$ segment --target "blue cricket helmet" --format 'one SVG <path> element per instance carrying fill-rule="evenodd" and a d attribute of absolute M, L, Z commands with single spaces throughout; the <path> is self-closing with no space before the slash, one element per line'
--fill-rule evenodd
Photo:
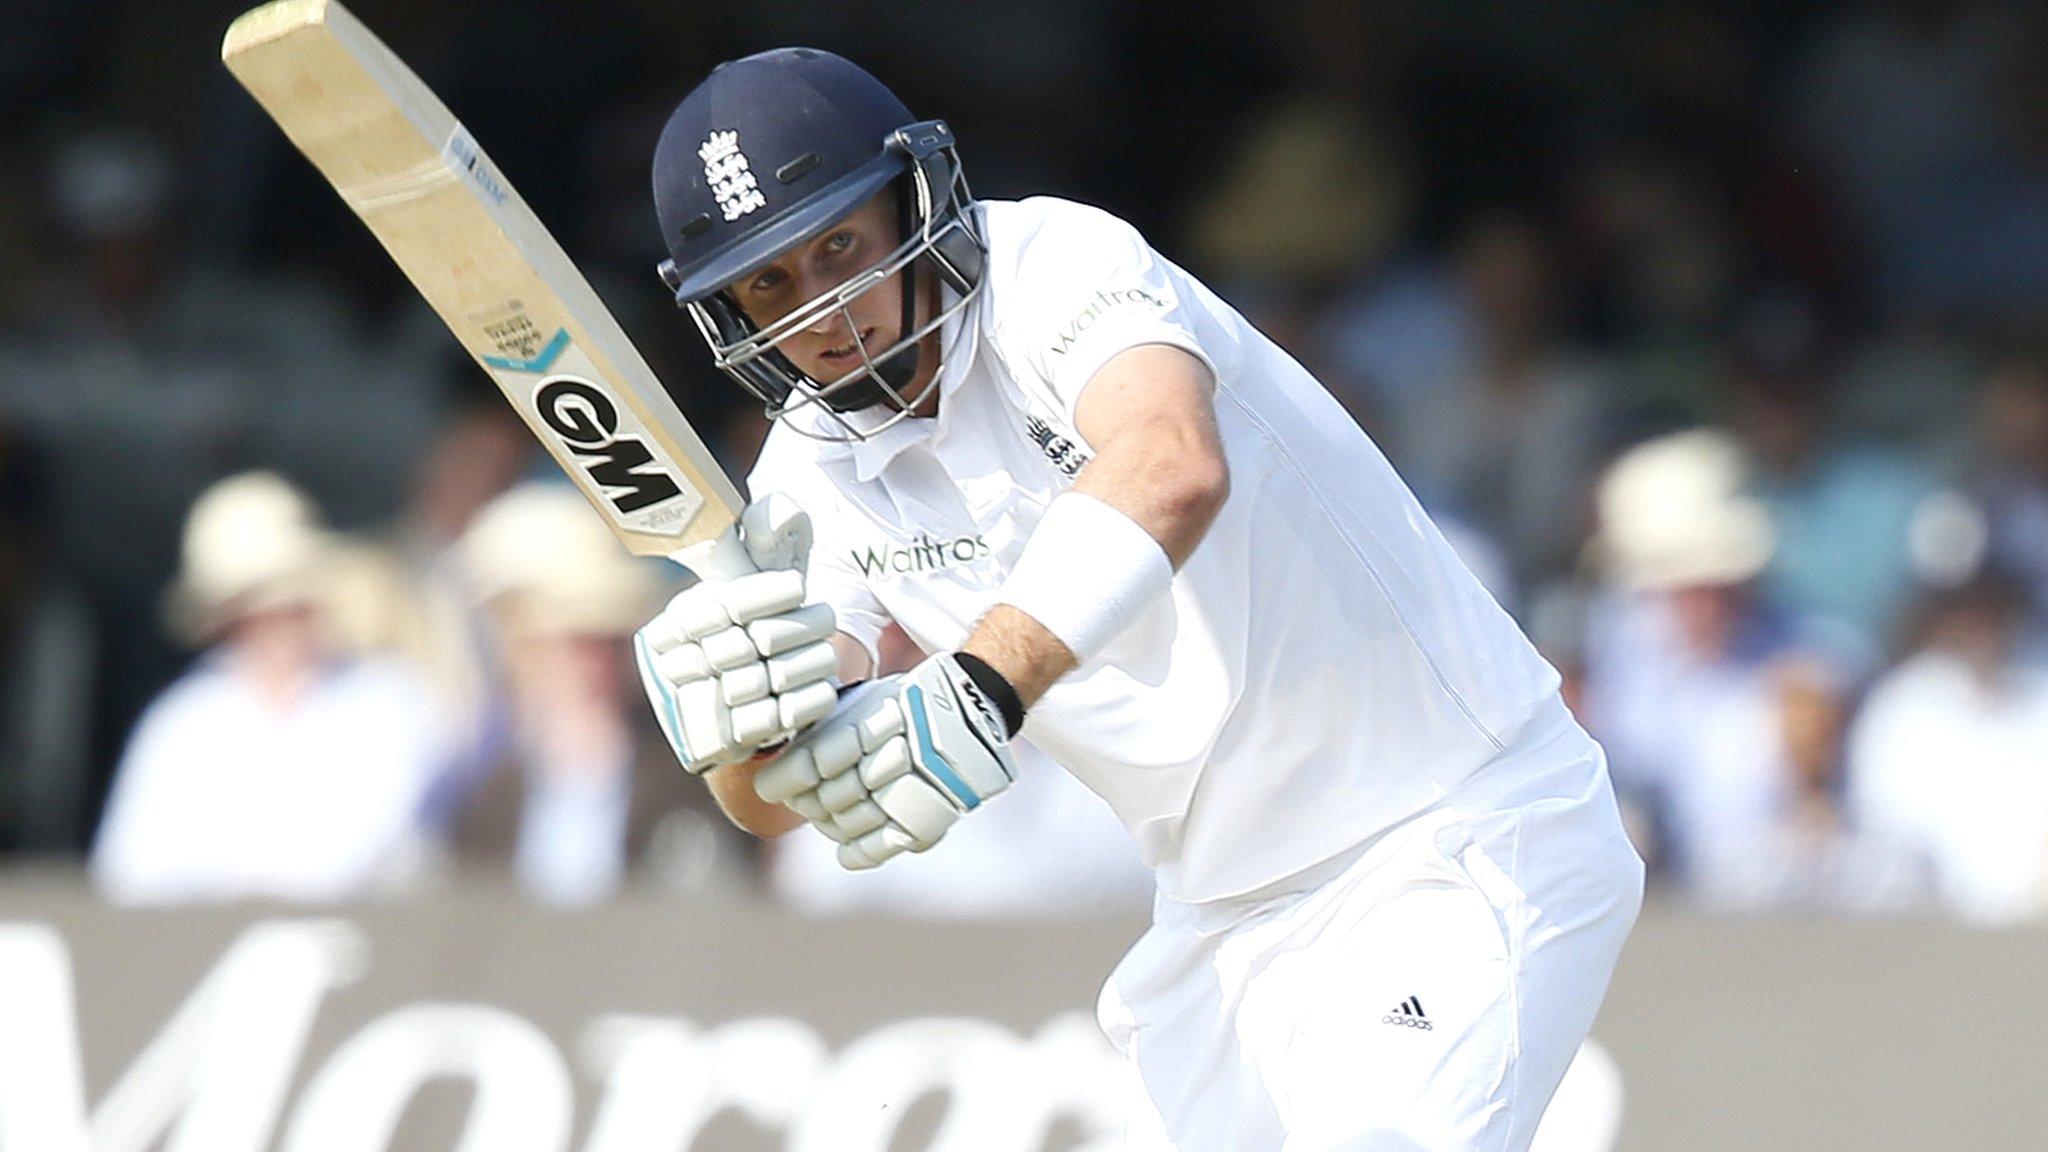
<path fill-rule="evenodd" d="M 883 147 L 889 135 L 915 121 L 906 106 L 874 77 L 840 56 L 810 48 L 781 48 L 722 64 L 678 106 L 662 131 L 653 159 L 656 211 L 677 277 L 673 288 L 680 300 L 707 296 L 788 248 L 817 234 L 906 172 L 909 157 Z"/>
<path fill-rule="evenodd" d="M 920 400 L 901 391 L 916 372 L 917 341 L 978 292 L 984 250 L 949 128 L 941 121 L 917 121 L 895 93 L 851 61 L 819 49 L 794 47 L 760 53 L 718 66 L 673 112 L 654 151 L 653 186 L 657 215 L 669 256 L 659 271 L 680 305 L 691 312 L 721 368 L 768 405 L 772 417 L 812 402 L 838 414 L 883 403 L 905 410 Z M 901 245 L 873 268 L 760 330 L 724 293 L 726 286 L 822 232 L 892 184 L 900 188 Z M 863 357 L 863 367 L 836 381 L 810 381 L 774 348 L 779 342 L 899 271 L 906 277 L 903 328 L 890 348 Z M 954 291 L 957 303 L 921 326 L 913 323 L 914 281 L 922 264 Z"/>

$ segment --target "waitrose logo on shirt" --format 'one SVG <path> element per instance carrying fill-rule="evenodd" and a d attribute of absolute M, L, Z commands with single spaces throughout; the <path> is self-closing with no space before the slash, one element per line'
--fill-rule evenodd
<path fill-rule="evenodd" d="M 975 563 L 990 555 L 990 549 L 981 535 L 963 536 L 942 540 L 920 533 L 913 544 L 894 548 L 869 547 L 850 550 L 855 563 L 868 578 L 892 575 L 936 571 Z"/>
<path fill-rule="evenodd" d="M 1171 307 L 1168 301 L 1153 293 L 1140 288 L 1112 289 L 1104 288 L 1097 291 L 1077 314 L 1073 316 L 1057 334 L 1051 352 L 1056 355 L 1065 355 L 1076 342 L 1106 314 L 1122 308 L 1139 307 L 1162 311 Z"/>

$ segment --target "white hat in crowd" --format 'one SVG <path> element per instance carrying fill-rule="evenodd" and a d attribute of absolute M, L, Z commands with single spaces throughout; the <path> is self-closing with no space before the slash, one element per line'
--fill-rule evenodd
<path fill-rule="evenodd" d="M 495 604 L 508 627 L 527 633 L 627 635 L 654 614 L 668 595 L 680 570 L 629 554 L 576 489 L 560 482 L 525 482 L 496 497 L 477 514 L 459 544 L 461 557 L 477 599 Z"/>
<path fill-rule="evenodd" d="M 1630 448 L 1609 467 L 1597 489 L 1598 530 L 1591 545 L 1592 558 L 1608 576 L 1624 587 L 1649 591 L 1743 583 L 1761 573 L 1774 550 L 1775 538 L 1767 510 L 1744 490 L 1751 473 L 1743 450 L 1730 435 L 1712 430 L 1693 430 L 1659 437 Z"/>
<path fill-rule="evenodd" d="M 183 530 L 180 573 L 168 592 L 164 611 L 173 632 L 192 644 L 209 642 L 238 617 L 267 609 L 316 603 L 322 598 L 321 573 L 335 543 L 310 499 L 283 478 L 271 472 L 250 472 L 223 479 L 203 492 L 190 509 Z"/>

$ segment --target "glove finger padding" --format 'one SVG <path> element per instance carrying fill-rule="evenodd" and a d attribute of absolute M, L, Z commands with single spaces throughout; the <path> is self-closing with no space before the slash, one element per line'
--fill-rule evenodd
<path fill-rule="evenodd" d="M 832 715 L 755 776 L 755 789 L 763 799 L 788 805 L 841 845 L 838 855 L 843 867 L 869 869 L 897 854 L 931 848 L 960 817 L 1009 786 L 1016 776 L 1000 717 L 950 654 L 929 658 L 906 674 L 871 682 L 846 693 Z"/>
<path fill-rule="evenodd" d="M 794 745 L 757 771 L 754 778 L 754 788 L 758 796 L 767 802 L 791 806 L 796 797 L 814 793 L 820 782 L 812 750 L 800 745 Z"/>
<path fill-rule="evenodd" d="M 749 574 L 729 580 L 702 580 L 672 597 L 664 607 L 642 630 L 657 653 L 729 629 L 798 610 L 804 600 L 804 578 L 801 572 L 780 570 Z"/>
<path fill-rule="evenodd" d="M 711 552 L 684 554 L 700 561 L 698 582 L 678 594 L 634 636 L 636 660 L 646 693 L 665 735 L 685 769 L 693 773 L 739 761 L 790 737 L 829 714 L 836 696 L 837 653 L 829 642 L 837 626 L 829 605 L 805 605 L 805 563 L 811 539 L 809 519 L 793 501 L 772 497 L 745 510 L 734 530 Z"/>
<path fill-rule="evenodd" d="M 837 692 L 824 717 L 813 728 L 757 772 L 754 779 L 755 792 L 765 801 L 787 805 L 810 818 L 794 801 L 801 796 L 815 804 L 815 791 L 823 781 L 843 774 L 857 765 L 862 755 L 856 726 L 847 718 L 870 710 L 878 699 L 887 699 L 885 689 L 894 679 L 864 681 Z"/>
<path fill-rule="evenodd" d="M 837 688 L 831 679 L 822 678 L 811 682 L 779 692 L 776 696 L 780 726 L 791 738 L 828 716 L 837 698 Z"/>
<path fill-rule="evenodd" d="M 886 826 L 855 841 L 841 843 L 836 855 L 841 866 L 849 870 L 865 870 L 877 867 L 891 858 L 906 852 L 922 851 L 931 845 L 919 845 L 910 834 L 897 827 Z"/>
<path fill-rule="evenodd" d="M 745 632 L 754 649 L 763 657 L 770 657 L 789 652 L 808 644 L 828 639 L 836 631 L 836 619 L 829 605 L 818 604 L 751 621 L 745 625 Z"/>

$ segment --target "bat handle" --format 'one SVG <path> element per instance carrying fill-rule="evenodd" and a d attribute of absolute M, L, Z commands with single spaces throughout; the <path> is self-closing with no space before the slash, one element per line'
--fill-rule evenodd
<path fill-rule="evenodd" d="M 755 573 L 760 570 L 753 560 L 734 525 L 713 538 L 678 550 L 671 554 L 671 559 L 683 566 L 700 580 L 728 580 Z"/>
<path fill-rule="evenodd" d="M 802 571 L 806 566 L 812 542 L 811 520 L 799 504 L 778 492 L 746 507 L 737 522 L 713 539 L 672 552 L 671 557 L 702 579 L 730 579 L 766 570 L 787 569 Z"/>

